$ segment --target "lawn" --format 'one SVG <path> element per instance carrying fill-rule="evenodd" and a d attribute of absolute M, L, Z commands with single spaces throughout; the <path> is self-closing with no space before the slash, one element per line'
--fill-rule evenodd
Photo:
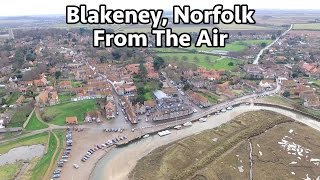
<path fill-rule="evenodd" d="M 16 109 L 8 125 L 6 126 L 11 127 L 22 127 L 24 123 L 25 122 L 32 111 L 33 107 L 30 105 L 24 105 L 26 106 L 19 107 Z"/>
<path fill-rule="evenodd" d="M 34 112 L 31 117 L 27 125 L 26 125 L 25 129 L 29 131 L 34 130 L 44 129 L 50 127 L 46 124 L 45 124 L 39 120 L 36 116 L 35 112 Z"/>
<path fill-rule="evenodd" d="M 308 23 L 304 24 L 294 24 L 293 29 L 298 30 L 320 30 L 320 23 Z"/>
<path fill-rule="evenodd" d="M 215 48 L 203 46 L 201 47 L 194 47 L 194 43 L 192 48 L 191 46 L 189 49 L 195 49 L 205 51 L 221 50 L 226 51 L 238 52 L 242 52 L 248 49 L 250 45 L 251 46 L 256 45 L 260 47 L 262 43 L 266 43 L 267 45 L 272 43 L 272 40 L 244 40 L 240 41 L 236 41 L 229 43 L 227 43 L 225 47 L 221 48 Z"/>
<path fill-rule="evenodd" d="M 239 60 L 232 59 L 228 58 L 221 58 L 218 56 L 204 54 L 192 53 L 157 53 L 157 55 L 163 58 L 167 61 L 187 61 L 196 65 L 200 67 L 203 67 L 210 70 L 231 70 L 235 68 L 237 64 L 243 63 Z M 231 62 L 233 62 L 233 66 L 228 65 Z"/>
<path fill-rule="evenodd" d="M 22 162 L 20 161 L 18 162 L 17 162 L 13 164 L 9 164 L 1 166 L 0 167 L 0 178 L 1 180 L 14 179 L 14 177 L 18 171 L 19 171 L 22 164 Z"/>
<path fill-rule="evenodd" d="M 71 81 L 71 86 L 74 88 L 81 87 L 83 83 L 82 81 Z"/>
<path fill-rule="evenodd" d="M 0 144 L 0 154 L 3 154 L 9 151 L 9 150 L 17 147 L 26 146 L 34 145 L 39 144 L 46 144 L 48 139 L 48 134 L 46 133 L 41 133 L 39 134 L 33 135 L 28 137 L 24 137 L 13 141 L 7 142 Z"/>
<path fill-rule="evenodd" d="M 84 113 L 90 111 L 97 109 L 98 109 L 96 100 L 82 100 L 84 101 L 73 102 L 61 104 L 56 105 L 45 108 L 43 116 L 43 120 L 44 120 L 53 124 L 60 125 L 65 125 L 65 121 L 66 117 L 76 116 L 78 119 L 78 123 L 80 123 L 84 121 Z"/>
<path fill-rule="evenodd" d="M 19 97 L 20 95 L 21 94 L 14 92 L 16 93 L 13 93 L 9 96 L 7 100 L 7 104 L 10 105 L 15 104 L 15 103 Z"/>
<path fill-rule="evenodd" d="M 71 93 L 67 92 L 63 93 L 60 93 L 59 96 L 58 94 L 60 103 L 66 102 L 70 102 L 72 97 L 75 97 L 75 95 L 71 95 Z"/>

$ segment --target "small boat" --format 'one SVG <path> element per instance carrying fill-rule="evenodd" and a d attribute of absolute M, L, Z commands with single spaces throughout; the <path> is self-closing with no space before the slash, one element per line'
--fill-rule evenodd
<path fill-rule="evenodd" d="M 225 108 L 220 111 L 222 112 L 226 112 L 227 110 Z"/>
<path fill-rule="evenodd" d="M 167 130 L 159 132 L 158 133 L 158 134 L 160 137 L 165 136 L 171 134 L 171 132 Z"/>
<path fill-rule="evenodd" d="M 187 122 L 183 124 L 183 126 L 188 127 L 188 126 L 192 126 L 192 122 Z"/>
<path fill-rule="evenodd" d="M 174 127 L 174 129 L 179 130 L 183 127 L 180 125 L 178 125 Z"/>
<path fill-rule="evenodd" d="M 227 107 L 227 110 L 232 110 L 233 108 L 234 107 L 231 106 Z"/>
<path fill-rule="evenodd" d="M 199 121 L 202 122 L 206 122 L 208 120 L 205 118 L 200 118 Z"/>
<path fill-rule="evenodd" d="M 151 135 L 147 134 L 143 136 L 143 138 L 147 138 Z"/>

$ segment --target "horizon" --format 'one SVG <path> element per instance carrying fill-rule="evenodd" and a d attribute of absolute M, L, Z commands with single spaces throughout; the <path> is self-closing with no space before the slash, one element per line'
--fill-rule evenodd
<path fill-rule="evenodd" d="M 22 17 L 38 17 L 55 16 L 64 16 L 66 15 L 62 13 L 58 13 L 56 14 L 34 14 L 18 15 L 1 15 L 0 13 L 0 18 L 12 18 L 17 17 L 15 18 Z M 294 12 L 302 12 L 306 11 L 307 12 L 312 12 L 310 11 L 316 12 L 316 11 L 320 12 L 320 8 L 318 9 L 264 9 L 260 8 L 258 9 L 254 9 L 257 11 L 284 11 L 289 12 L 287 11 Z M 172 10 L 166 9 L 162 9 L 166 12 L 172 12 Z M 149 8 L 152 9 L 157 9 L 155 8 Z M 282 12 L 278 12 L 280 13 Z"/>
<path fill-rule="evenodd" d="M 258 2 L 254 0 L 228 0 L 227 2 L 223 0 L 215 0 L 214 2 L 210 0 L 201 0 L 196 2 L 191 0 L 169 0 L 155 1 L 151 2 L 146 0 L 137 0 L 135 4 L 131 4 L 127 3 L 127 0 L 120 0 L 109 2 L 107 2 L 104 0 L 91 1 L 87 0 L 70 0 L 67 2 L 63 0 L 58 0 L 54 1 L 50 0 L 32 0 L 26 1 L 14 0 L 4 2 L 0 9 L 0 17 L 11 17 L 26 16 L 49 15 L 60 15 L 65 14 L 65 7 L 68 5 L 75 5 L 86 4 L 90 8 L 97 9 L 99 4 L 106 4 L 108 9 L 137 9 L 135 10 L 144 9 L 162 9 L 170 12 L 172 5 L 190 5 L 192 9 L 208 9 L 212 8 L 215 4 L 222 4 L 226 8 L 232 8 L 236 4 L 247 4 L 250 9 L 263 10 L 308 10 L 320 10 L 320 6 L 316 5 L 320 3 L 315 0 L 306 0 L 302 1 L 282 0 L 281 1 L 275 0 L 262 0 Z"/>

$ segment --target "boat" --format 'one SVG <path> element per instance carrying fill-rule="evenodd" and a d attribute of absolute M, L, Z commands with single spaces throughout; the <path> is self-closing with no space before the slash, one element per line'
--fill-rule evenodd
<path fill-rule="evenodd" d="M 232 110 L 233 108 L 234 107 L 231 106 L 227 107 L 227 110 Z"/>
<path fill-rule="evenodd" d="M 143 136 L 143 138 L 147 138 L 151 135 L 147 134 Z"/>
<path fill-rule="evenodd" d="M 180 125 L 178 125 L 174 127 L 174 129 L 179 130 L 183 127 Z"/>
<path fill-rule="evenodd" d="M 158 133 L 158 134 L 160 137 L 165 136 L 171 134 L 171 132 L 167 130 L 159 132 Z"/>
<path fill-rule="evenodd" d="M 199 121 L 202 122 L 206 122 L 208 120 L 205 118 L 200 118 Z"/>
<path fill-rule="evenodd" d="M 186 127 L 193 125 L 192 124 L 192 122 L 187 122 L 182 125 Z"/>
<path fill-rule="evenodd" d="M 221 111 L 222 112 L 226 112 L 227 111 L 224 107 Z"/>

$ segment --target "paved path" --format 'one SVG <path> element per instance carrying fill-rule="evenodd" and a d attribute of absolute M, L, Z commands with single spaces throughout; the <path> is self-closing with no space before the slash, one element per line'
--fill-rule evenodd
<path fill-rule="evenodd" d="M 293 27 L 293 25 L 291 24 L 288 30 L 283 33 L 282 35 L 277 38 L 270 44 L 264 48 L 260 50 L 260 51 L 253 62 L 253 64 L 258 64 L 260 59 L 261 59 L 261 55 L 262 55 L 264 51 L 268 49 L 272 46 L 278 41 L 279 41 L 279 39 L 287 34 Z"/>

